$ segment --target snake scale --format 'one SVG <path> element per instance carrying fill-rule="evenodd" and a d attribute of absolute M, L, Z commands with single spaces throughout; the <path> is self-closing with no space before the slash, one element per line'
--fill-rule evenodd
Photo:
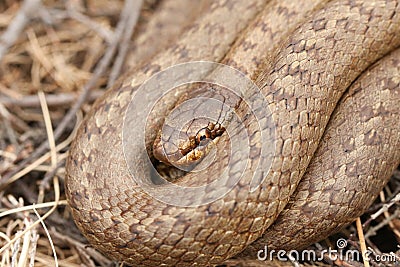
<path fill-rule="evenodd" d="M 255 258 L 259 249 L 267 245 L 271 248 L 299 249 L 328 236 L 361 215 L 381 190 L 400 161 L 400 50 L 395 50 L 400 44 L 400 2 L 395 0 L 376 1 L 345 0 L 323 1 L 220 1 L 211 2 L 206 12 L 201 13 L 172 45 L 135 69 L 98 99 L 82 124 L 72 145 L 67 163 L 66 192 L 75 222 L 90 242 L 98 249 L 113 258 L 137 266 L 205 266 L 216 265 L 237 254 Z M 194 207 L 175 206 L 158 200 L 146 193 L 132 176 L 122 146 L 124 117 L 132 98 L 147 79 L 172 65 L 197 60 L 206 60 L 224 63 L 239 70 L 255 81 L 269 105 L 275 128 L 275 149 L 270 168 L 263 170 L 263 183 L 252 192 L 247 185 L 257 159 L 251 156 L 242 180 L 225 195 L 215 201 Z M 153 143 L 163 126 L 165 115 L 190 96 L 184 87 L 164 96 L 154 107 L 148 118 L 138 114 L 135 120 L 147 122 L 145 144 L 147 151 L 128 152 L 152 156 Z M 225 166 L 222 159 L 217 157 L 203 171 L 184 173 L 182 181 L 213 180 Z M 251 126 L 248 130 L 250 151 L 258 151 L 259 141 Z M 222 147 L 230 140 L 223 134 L 215 146 Z M 148 170 L 139 166 L 136 171 L 147 174 Z M 128 134 L 129 141 L 136 142 L 136 136 Z M 169 190 L 160 185 L 159 191 Z"/>

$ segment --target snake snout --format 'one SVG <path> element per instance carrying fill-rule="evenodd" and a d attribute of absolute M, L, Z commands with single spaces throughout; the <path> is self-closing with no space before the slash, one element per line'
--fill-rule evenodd
<path fill-rule="evenodd" d="M 208 155 L 214 155 L 214 157 L 210 157 L 210 161 L 214 158 L 216 153 L 215 148 L 220 136 L 225 132 L 225 128 L 219 123 L 208 122 L 205 128 L 200 126 L 204 124 L 205 119 L 201 118 L 202 119 L 194 119 L 189 123 L 190 125 L 183 131 L 176 132 L 164 137 L 162 131 L 159 132 L 153 144 L 153 155 L 155 159 L 169 166 L 172 166 L 186 172 L 192 171 L 201 164 Z"/>

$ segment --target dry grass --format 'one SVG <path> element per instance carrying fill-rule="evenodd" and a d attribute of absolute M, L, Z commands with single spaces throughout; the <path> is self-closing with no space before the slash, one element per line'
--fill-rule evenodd
<path fill-rule="evenodd" d="M 135 20 L 133 12 L 126 16 L 121 15 L 124 5 L 135 5 L 133 1 L 113 1 L 97 0 L 43 1 L 33 0 L 24 2 L 5 0 L 0 3 L 0 107 L 0 266 L 26 266 L 33 263 L 37 266 L 123 266 L 109 260 L 88 245 L 75 226 L 66 206 L 63 184 L 65 172 L 64 164 L 69 145 L 82 118 L 89 110 L 92 102 L 121 74 L 123 59 L 135 52 L 135 47 L 128 49 L 156 9 L 161 4 L 156 0 L 144 2 L 134 37 L 129 39 Z M 397 243 L 400 238 L 400 226 L 398 201 L 400 189 L 400 171 L 397 170 L 389 184 L 381 194 L 379 199 L 362 218 L 366 244 L 378 255 L 390 251 L 398 251 Z M 360 248 L 354 224 L 312 248 L 320 251 L 329 246 L 334 247 L 338 236 L 343 237 L 355 248 Z M 227 261 L 227 266 L 262 266 L 260 262 L 238 260 Z M 340 266 L 362 266 L 361 262 L 351 263 L 326 259 L 328 263 L 334 263 Z"/>

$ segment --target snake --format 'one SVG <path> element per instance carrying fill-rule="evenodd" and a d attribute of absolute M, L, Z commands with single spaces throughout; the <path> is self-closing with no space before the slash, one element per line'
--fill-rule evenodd
<path fill-rule="evenodd" d="M 370 206 L 400 162 L 400 49 L 400 4 L 398 0 L 266 1 L 220 1 L 213 1 L 173 43 L 130 71 L 97 100 L 81 124 L 70 149 L 66 167 L 65 191 L 72 215 L 77 226 L 93 246 L 111 258 L 135 266 L 214 266 L 236 255 L 256 258 L 259 250 L 265 248 L 300 249 L 325 238 L 353 221 Z M 196 82 L 177 86 L 158 97 L 159 91 L 168 85 L 157 74 L 174 70 L 173 65 L 181 71 L 199 64 L 205 83 Z M 214 187 L 217 197 L 210 200 L 207 186 L 205 195 L 180 195 L 175 189 L 213 183 L 226 170 L 228 179 L 240 174 L 239 181 L 224 180 L 222 185 L 229 185 L 229 190 L 222 193 Z M 240 80 L 249 80 L 254 85 L 244 88 L 239 95 L 222 84 L 209 84 L 213 77 L 227 82 L 234 73 L 241 73 Z M 173 203 L 160 198 L 164 194 L 173 198 L 176 193 L 182 203 Z M 160 181 L 151 180 L 155 171 L 160 173 Z M 190 119 L 197 111 L 209 114 Z M 218 72 L 220 66 L 228 66 L 228 72 Z M 258 177 L 257 186 L 250 187 L 254 177 Z M 145 87 L 154 79 L 156 87 Z M 247 140 L 236 137 L 243 132 Z M 190 71 L 179 76 L 191 76 Z M 167 181 L 164 176 L 176 176 Z M 173 79 L 181 73 L 173 72 Z"/>

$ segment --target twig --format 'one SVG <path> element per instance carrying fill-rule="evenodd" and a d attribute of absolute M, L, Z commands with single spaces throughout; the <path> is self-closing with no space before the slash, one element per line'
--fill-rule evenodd
<path fill-rule="evenodd" d="M 10 119 L 11 115 L 5 107 L 0 103 L 0 117 L 2 117 L 6 130 L 8 137 L 11 143 L 19 150 L 19 147 L 16 136 L 11 126 Z"/>
<path fill-rule="evenodd" d="M 375 213 L 371 215 L 371 220 L 375 220 L 378 217 L 383 213 L 387 211 L 392 205 L 399 201 L 400 201 L 400 193 L 399 193 L 388 203 L 383 205 L 382 208 Z"/>
<path fill-rule="evenodd" d="M 399 211 L 398 209 L 394 211 L 394 213 L 387 217 L 381 222 L 378 225 L 371 227 L 365 235 L 367 237 L 368 237 L 372 236 L 376 234 L 378 230 L 389 224 L 393 219 L 398 218 L 400 214 L 400 209 Z"/>
<path fill-rule="evenodd" d="M 49 202 L 32 205 L 29 205 L 16 208 L 7 210 L 1 213 L 0 214 L 0 218 L 1 218 L 8 215 L 20 212 L 25 211 L 42 208 L 46 208 L 54 206 L 57 203 L 53 201 L 51 202 Z M 68 204 L 66 200 L 60 200 L 58 203 L 58 205 L 66 205 Z"/>
<path fill-rule="evenodd" d="M 38 94 L 43 115 L 48 139 L 48 143 L 50 148 L 51 161 L 51 165 L 54 169 L 55 168 L 57 164 L 57 154 L 55 140 L 53 132 L 52 124 L 49 112 L 44 93 L 41 91 L 39 91 Z"/>
<path fill-rule="evenodd" d="M 39 107 L 40 105 L 39 99 L 37 95 L 27 95 L 29 96 L 24 96 L 20 98 L 14 98 L 5 96 L 3 97 L 0 96 L 0 105 L 9 106 L 16 105 L 20 107 L 26 108 L 31 107 Z M 46 101 L 49 107 L 55 106 L 59 106 L 68 105 L 76 101 L 77 97 L 76 94 L 70 93 L 62 93 L 58 94 L 46 94 Z M 95 90 L 90 92 L 87 100 L 91 102 L 95 100 L 105 92 L 102 90 Z"/>
<path fill-rule="evenodd" d="M 17 263 L 17 258 L 21 240 L 20 241 L 21 235 L 17 240 L 16 238 L 14 245 L 11 250 L 12 250 L 11 263 L 11 267 L 15 267 Z M 20 231 L 16 232 L 19 233 L 19 232 Z M 10 240 L 9 242 L 11 242 Z"/>
<path fill-rule="evenodd" d="M 109 87 L 112 86 L 119 75 L 122 67 L 125 61 L 129 46 L 129 42 L 134 31 L 134 29 L 139 17 L 141 8 L 143 1 L 141 0 L 127 0 L 125 4 L 124 9 L 121 15 L 121 19 L 124 20 L 126 25 L 124 34 L 123 35 L 121 43 L 119 44 L 119 48 L 117 57 L 115 61 L 109 77 L 107 86 Z"/>
<path fill-rule="evenodd" d="M 36 168 L 44 162 L 49 159 L 50 153 L 48 152 L 42 156 L 34 161 L 30 164 L 17 172 L 8 178 L 4 183 L 2 181 L 4 180 L 0 180 L 0 192 L 9 184 L 17 180 L 23 176 L 30 172 Z M 76 126 L 73 131 L 68 137 L 68 138 L 63 141 L 56 146 L 56 148 L 57 152 L 63 149 L 71 143 L 73 137 L 74 137 L 77 130 Z"/>
<path fill-rule="evenodd" d="M 391 219 L 388 223 L 389 226 L 392 230 L 394 234 L 398 237 L 400 237 L 400 231 L 398 230 L 397 229 Z M 385 195 L 383 191 L 381 191 L 380 194 L 380 199 L 382 203 L 384 203 L 386 202 Z M 390 216 L 390 213 L 387 211 L 386 212 L 385 210 L 384 215 L 387 220 Z M 391 201 L 391 203 L 394 203 L 396 200 L 397 194 Z M 395 210 L 398 211 L 398 209 Z"/>
<path fill-rule="evenodd" d="M 38 217 L 47 236 L 53 253 L 55 264 L 56 267 L 58 267 L 59 266 L 58 261 L 57 254 L 54 245 L 53 241 L 45 223 L 44 223 L 43 219 L 40 215 L 35 208 L 33 209 L 37 217 Z"/>
<path fill-rule="evenodd" d="M 39 239 L 39 235 L 37 233 L 36 229 L 32 229 L 31 242 L 31 249 L 29 253 L 30 254 L 29 258 L 30 257 L 29 267 L 33 267 L 35 262 L 35 258 L 37 246 L 37 243 Z"/>
<path fill-rule="evenodd" d="M 93 75 L 89 81 L 84 86 L 81 94 L 77 100 L 72 108 L 68 110 L 67 114 L 65 115 L 63 119 L 57 127 L 54 132 L 54 139 L 57 140 L 60 138 L 66 128 L 70 123 L 75 116 L 76 113 L 80 108 L 86 100 L 89 94 L 90 90 L 96 85 L 98 80 L 104 73 L 107 67 L 110 63 L 121 39 L 124 32 L 125 26 L 124 22 L 121 18 L 115 30 L 115 39 L 109 47 L 105 54 L 96 68 Z M 43 142 L 29 157 L 25 159 L 11 172 L 4 176 L 0 183 L 0 191 L 6 185 L 11 177 L 18 172 L 24 168 L 30 162 L 44 153 L 49 147 L 47 142 Z M 125 5 L 123 10 L 126 11 L 127 10 L 126 6 L 130 7 L 128 6 L 129 2 L 134 0 L 126 0 Z"/>
<path fill-rule="evenodd" d="M 30 229 L 31 222 L 32 221 L 28 218 L 24 218 L 24 223 L 26 228 L 27 228 L 31 230 L 27 232 L 26 232 L 23 238 L 22 247 L 20 253 L 20 255 L 18 261 L 18 267 L 22 267 L 27 265 L 29 254 L 29 250 L 31 239 L 31 235 L 34 228 Z"/>
<path fill-rule="evenodd" d="M 81 13 L 76 10 L 71 3 L 72 1 L 67 1 L 66 6 L 67 11 L 67 15 L 71 18 L 85 25 L 89 28 L 98 33 L 107 43 L 111 44 L 113 40 L 114 37 L 112 31 L 104 27 L 100 24 L 94 21 L 88 17 Z"/>
<path fill-rule="evenodd" d="M 39 91 L 38 94 L 43 115 L 44 118 L 47 135 L 48 142 L 50 149 L 51 168 L 55 169 L 57 165 L 57 153 L 54 135 L 50 116 L 49 112 L 44 93 L 41 91 Z M 45 195 L 40 193 L 44 191 L 43 187 L 42 189 L 39 193 L 38 201 L 43 202 L 42 197 Z M 54 176 L 54 178 L 53 179 L 58 181 L 58 177 Z M 56 266 L 58 266 L 58 262 L 56 260 Z"/>
<path fill-rule="evenodd" d="M 58 169 L 65 165 L 65 158 L 64 160 L 60 160 L 54 168 L 50 171 L 46 173 L 46 174 L 40 183 L 39 190 L 40 191 L 44 191 L 44 189 L 48 189 L 50 187 L 49 184 L 50 179 L 57 173 Z"/>
<path fill-rule="evenodd" d="M 0 38 L 0 62 L 4 56 L 7 52 L 10 47 L 15 43 L 25 27 L 30 20 L 36 15 L 37 11 L 41 9 L 42 3 L 41 5 L 41 0 L 25 0 L 22 5 L 19 11 L 8 27 L 6 31 L 2 35 Z"/>
<path fill-rule="evenodd" d="M 58 239 L 67 243 L 75 247 L 79 250 L 84 251 L 94 259 L 102 266 L 107 266 L 112 262 L 100 253 L 94 249 L 91 248 L 86 245 L 88 244 L 84 244 L 66 235 L 64 235 L 58 232 L 53 228 L 50 231 L 51 235 L 56 239 Z"/>
<path fill-rule="evenodd" d="M 367 254 L 367 250 L 365 242 L 365 240 L 363 232 L 362 225 L 360 217 L 359 216 L 356 220 L 357 231 L 360 243 L 361 250 L 362 254 L 363 262 L 365 267 L 370 267 Z"/>
<path fill-rule="evenodd" d="M 57 207 L 59 202 L 60 194 L 59 182 L 56 176 L 54 179 L 54 187 L 55 199 L 54 204 L 48 212 L 42 217 L 38 220 L 31 224 L 29 228 L 27 228 L 18 234 L 11 240 L 1 248 L 0 249 L 0 254 L 4 252 L 8 247 L 18 240 L 23 236 L 29 231 L 35 227 L 53 213 Z"/>

